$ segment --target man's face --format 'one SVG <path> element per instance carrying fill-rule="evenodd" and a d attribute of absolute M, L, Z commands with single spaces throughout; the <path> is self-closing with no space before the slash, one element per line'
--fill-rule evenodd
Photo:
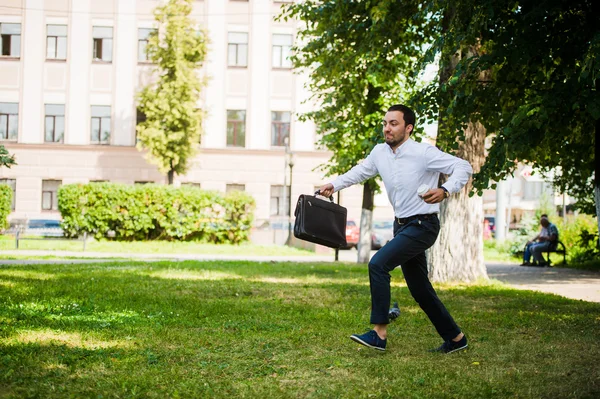
<path fill-rule="evenodd" d="M 399 111 L 391 111 L 386 113 L 383 122 L 383 130 L 385 142 L 394 150 L 407 140 L 413 129 L 413 125 L 406 126 L 405 124 L 403 112 Z"/>
<path fill-rule="evenodd" d="M 540 222 L 543 227 L 545 228 L 549 226 L 549 220 L 546 218 L 541 218 Z"/>

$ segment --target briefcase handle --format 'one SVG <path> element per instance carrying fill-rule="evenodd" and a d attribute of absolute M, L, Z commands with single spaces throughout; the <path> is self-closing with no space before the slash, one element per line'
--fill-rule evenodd
<path fill-rule="evenodd" d="M 330 197 L 329 195 L 329 201 L 330 199 L 331 203 L 334 203 L 334 200 L 332 194 Z M 321 195 L 320 190 L 316 190 L 315 193 L 315 195 Z"/>

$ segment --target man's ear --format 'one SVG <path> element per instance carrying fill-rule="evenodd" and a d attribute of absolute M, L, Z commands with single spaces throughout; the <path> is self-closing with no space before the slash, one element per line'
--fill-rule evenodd
<path fill-rule="evenodd" d="M 409 129 L 411 130 L 408 130 L 409 135 L 412 134 L 412 133 L 414 129 L 414 125 L 411 124 L 407 126 L 407 129 L 411 128 Z"/>

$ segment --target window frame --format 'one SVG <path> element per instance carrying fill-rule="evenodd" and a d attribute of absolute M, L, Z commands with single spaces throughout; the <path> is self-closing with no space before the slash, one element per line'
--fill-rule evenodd
<path fill-rule="evenodd" d="M 248 68 L 249 36 L 248 32 L 243 32 L 233 31 L 228 33 L 227 59 L 227 66 L 233 68 Z M 244 34 L 246 37 L 246 43 L 240 43 L 232 42 L 230 35 L 232 34 Z M 243 64 L 239 62 L 240 56 L 240 46 L 245 46 L 245 63 Z M 235 59 L 233 62 L 230 58 L 230 50 L 233 46 L 235 49 Z"/>
<path fill-rule="evenodd" d="M 91 121 L 90 140 L 90 144 L 95 145 L 110 145 L 112 137 L 112 107 L 105 105 L 91 105 Z M 109 110 L 109 116 L 94 116 L 94 107 L 107 107 Z M 102 126 L 104 125 L 101 121 L 108 119 L 109 130 L 107 131 L 109 132 L 107 140 L 102 140 Z M 94 127 L 94 121 L 98 119 L 98 141 L 93 141 Z"/>
<path fill-rule="evenodd" d="M 273 70 L 274 69 L 289 70 L 293 68 L 293 65 L 291 59 L 284 59 L 284 49 L 289 49 L 289 53 L 291 57 L 292 51 L 291 51 L 293 44 L 293 34 L 277 33 L 273 33 L 272 36 L 271 60 Z M 287 36 L 291 38 L 291 44 L 287 45 L 275 44 L 275 36 Z M 278 65 L 275 65 L 274 59 L 275 53 L 275 48 L 279 48 L 279 54 Z M 289 65 L 283 65 L 288 61 Z"/>
<path fill-rule="evenodd" d="M 60 27 L 64 27 L 68 29 L 68 25 L 58 24 L 47 24 L 46 37 L 47 38 L 46 43 L 46 61 L 66 61 L 68 57 L 68 42 L 67 38 L 68 36 L 68 32 L 64 35 L 60 36 L 56 34 L 49 34 L 48 30 L 50 26 Z M 59 51 L 59 39 L 64 39 L 60 41 L 60 42 L 64 41 L 65 53 L 65 57 L 60 59 L 58 55 Z M 55 40 L 54 53 L 54 57 L 49 57 L 49 42 L 50 38 Z"/>
<path fill-rule="evenodd" d="M 291 134 L 291 111 L 271 111 L 271 147 L 285 147 L 285 137 L 288 137 L 288 141 Z M 288 113 L 290 121 L 286 122 L 281 121 L 274 118 L 275 114 L 279 114 Z M 287 135 L 281 135 L 281 131 L 287 124 Z M 277 132 L 277 140 L 275 140 L 274 134 L 274 128 Z M 277 143 L 274 142 L 277 141 Z"/>
<path fill-rule="evenodd" d="M 283 216 L 287 216 L 290 210 L 289 206 L 290 204 L 288 199 L 292 197 L 286 197 L 287 201 L 282 205 L 284 198 L 284 193 L 283 189 L 284 185 L 280 184 L 270 185 L 270 192 L 269 211 L 270 217 Z M 277 202 L 277 213 L 272 213 L 272 201 L 275 199 Z M 287 190 L 287 194 L 291 196 L 291 186 L 286 184 Z M 275 189 L 279 191 L 276 196 L 273 195 Z"/>
<path fill-rule="evenodd" d="M 58 197 L 57 199 L 58 190 L 62 184 L 62 180 L 57 180 L 50 179 L 46 180 L 42 180 L 42 187 L 41 208 L 42 212 L 53 212 L 58 211 Z M 59 182 L 58 186 L 56 187 L 56 191 L 48 190 L 44 190 L 44 182 Z M 50 197 L 50 208 L 44 208 L 44 195 L 49 193 Z"/>
<path fill-rule="evenodd" d="M 92 26 L 92 61 L 95 63 L 113 63 L 114 39 L 114 28 L 111 26 Z M 110 29 L 111 33 L 111 37 L 96 37 L 93 30 L 97 28 L 101 28 Z M 110 59 L 104 59 L 105 40 L 108 41 L 110 40 Z M 98 47 L 100 50 L 100 57 L 97 57 L 98 53 Z M 100 46 L 97 46 L 99 42 Z"/>
<path fill-rule="evenodd" d="M 20 59 L 21 55 L 22 40 L 22 23 L 18 22 L 17 23 L 11 22 L 0 22 L 0 59 Z M 19 33 L 2 33 L 2 25 L 19 25 Z M 19 42 L 18 45 L 18 54 L 12 54 L 13 46 L 13 42 L 14 36 L 18 37 Z M 3 54 L 5 50 L 4 47 L 5 39 L 8 39 L 8 46 L 7 46 L 9 54 Z"/>
<path fill-rule="evenodd" d="M 64 143 L 65 115 L 65 108 L 64 104 L 45 104 L 44 132 L 44 143 Z M 62 118 L 63 131 L 59 140 L 56 140 L 56 118 Z M 58 114 L 49 114 L 47 107 L 49 105 L 62 106 L 62 115 Z M 50 117 L 53 121 L 52 132 L 52 141 L 47 141 L 47 122 Z"/>
<path fill-rule="evenodd" d="M 137 51 L 138 51 L 137 58 L 137 62 L 141 64 L 152 64 L 153 62 L 148 58 L 147 47 L 149 40 L 148 40 L 150 35 L 158 29 L 154 28 L 148 28 L 138 27 L 138 42 Z M 144 59 L 140 59 L 140 43 L 143 43 L 141 42 L 145 42 L 144 51 Z M 146 35 L 146 37 L 141 38 L 140 33 L 140 31 L 144 30 L 151 31 Z"/>
<path fill-rule="evenodd" d="M 227 123 L 226 130 L 227 128 L 226 141 L 226 147 L 246 148 L 246 135 L 245 137 L 246 129 L 246 110 L 227 110 Z M 230 112 L 236 112 L 236 116 L 239 111 L 245 113 L 243 119 L 230 119 Z M 241 146 L 237 144 L 240 129 L 243 131 L 243 142 Z M 229 143 L 229 129 L 231 125 L 233 128 L 233 143 Z M 241 129 L 238 128 L 241 126 Z"/>
<path fill-rule="evenodd" d="M 0 136 L 0 142 L 18 142 L 19 126 L 19 103 L 2 102 L 1 104 L 5 104 L 16 105 L 16 113 L 11 113 L 8 111 L 0 111 L 0 128 L 2 125 L 2 117 L 6 117 L 6 127 L 5 125 L 6 133 L 6 138 Z M 17 127 L 16 132 L 14 138 L 11 138 L 10 135 L 11 119 L 16 119 L 15 123 Z"/>

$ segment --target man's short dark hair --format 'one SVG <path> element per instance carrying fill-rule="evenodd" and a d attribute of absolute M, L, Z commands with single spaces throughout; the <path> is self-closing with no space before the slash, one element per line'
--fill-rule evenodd
<path fill-rule="evenodd" d="M 400 104 L 395 104 L 397 105 L 392 105 L 388 110 L 388 112 L 395 111 L 399 111 L 403 113 L 403 118 L 406 126 L 411 125 L 413 125 L 413 129 L 414 129 L 416 121 L 416 117 L 414 111 L 408 107 L 404 105 Z"/>
<path fill-rule="evenodd" d="M 541 218 L 548 218 L 548 215 L 547 214 L 543 214 L 542 213 Z"/>

